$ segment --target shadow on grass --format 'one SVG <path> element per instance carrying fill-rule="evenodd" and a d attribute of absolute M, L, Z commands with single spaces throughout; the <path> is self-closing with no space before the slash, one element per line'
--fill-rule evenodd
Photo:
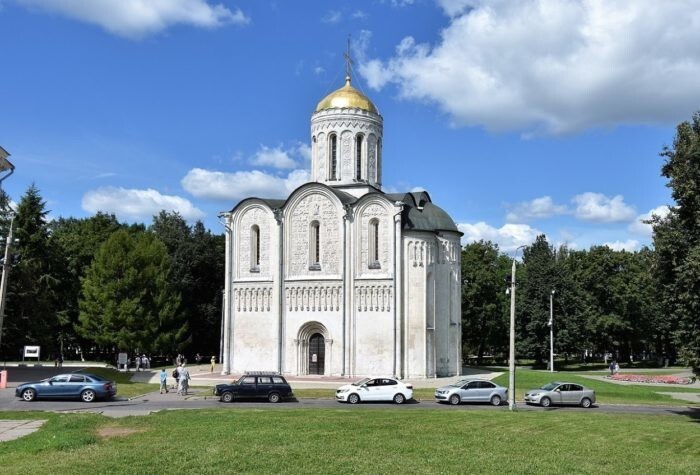
<path fill-rule="evenodd" d="M 700 407 L 687 407 L 681 408 L 669 411 L 675 414 L 688 417 L 692 422 L 696 423 L 700 423 Z"/>

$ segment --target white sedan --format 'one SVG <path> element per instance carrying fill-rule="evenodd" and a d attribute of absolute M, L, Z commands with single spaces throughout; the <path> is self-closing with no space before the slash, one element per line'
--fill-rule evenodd
<path fill-rule="evenodd" d="M 365 378 L 354 383 L 342 386 L 336 391 L 336 400 L 342 402 L 347 402 L 351 404 L 356 404 L 362 401 L 392 401 L 397 404 L 401 404 L 413 398 L 413 386 L 402 382 L 394 378 L 388 377 L 380 377 L 378 378 Z"/>

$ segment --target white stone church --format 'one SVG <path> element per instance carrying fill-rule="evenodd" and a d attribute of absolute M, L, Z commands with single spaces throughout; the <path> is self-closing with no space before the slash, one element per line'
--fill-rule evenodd
<path fill-rule="evenodd" d="M 223 336 L 223 374 L 256 370 L 270 370 L 292 375 L 321 375 L 336 376 L 393 375 L 401 378 L 458 375 L 461 368 L 461 335 L 460 232 L 448 214 L 432 202 L 428 192 L 386 193 L 381 190 L 383 119 L 372 101 L 352 86 L 349 74 L 345 85 L 320 101 L 311 117 L 311 181 L 295 189 L 286 200 L 251 197 L 240 202 L 226 214 L 226 267 Z"/>

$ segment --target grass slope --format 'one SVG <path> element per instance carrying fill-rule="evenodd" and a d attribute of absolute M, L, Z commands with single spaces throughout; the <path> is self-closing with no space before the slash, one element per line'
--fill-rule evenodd
<path fill-rule="evenodd" d="M 24 438 L 0 444 L 0 455 L 4 474 L 35 473 L 154 473 L 162 471 L 181 473 L 383 473 L 696 473 L 700 446 L 700 424 L 689 417 L 626 415 L 565 411 L 530 412 L 486 411 L 417 411 L 353 408 L 318 410 L 249 410 L 166 411 L 146 417 L 131 417 L 115 420 L 92 414 L 50 414 L 4 413 L 3 418 L 41 417 L 50 419 L 40 431 Z M 98 435 L 105 430 L 115 436 L 106 438 Z"/>

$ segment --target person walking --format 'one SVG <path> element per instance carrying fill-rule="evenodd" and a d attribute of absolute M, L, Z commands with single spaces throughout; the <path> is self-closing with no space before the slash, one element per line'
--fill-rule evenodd
<path fill-rule="evenodd" d="M 190 376 L 188 369 L 185 367 L 185 363 L 182 363 L 178 369 L 179 381 L 178 390 L 178 394 L 183 395 L 187 395 L 188 388 L 189 384 Z"/>
<path fill-rule="evenodd" d="M 169 392 L 167 386 L 167 373 L 164 367 L 162 369 L 160 373 L 160 394 L 163 394 L 163 392 L 167 393 Z"/>
<path fill-rule="evenodd" d="M 175 380 L 175 384 L 173 388 L 174 390 L 178 390 L 179 386 L 179 365 L 173 370 L 172 375 Z"/>
<path fill-rule="evenodd" d="M 212 354 L 211 361 L 211 373 L 214 373 L 216 361 L 216 357 L 213 355 Z"/>

